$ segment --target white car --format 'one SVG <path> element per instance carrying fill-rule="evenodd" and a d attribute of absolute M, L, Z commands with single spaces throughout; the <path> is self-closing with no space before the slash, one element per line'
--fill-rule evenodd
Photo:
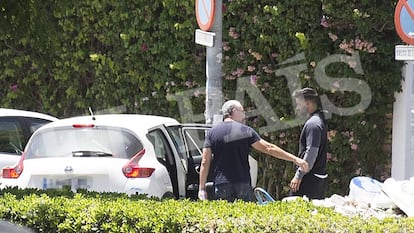
<path fill-rule="evenodd" d="M 30 137 L 37 129 L 45 124 L 58 120 L 58 119 L 52 116 L 46 114 L 35 112 L 21 110 L 0 108 L 0 169 L 7 166 L 11 166 L 17 164 L 20 158 L 20 156 L 26 144 Z"/>
<path fill-rule="evenodd" d="M 107 115 L 86 116 L 63 119 L 44 126 L 34 133 L 28 143 L 21 160 L 15 167 L 3 169 L 2 187 L 15 186 L 22 188 L 30 187 L 44 189 L 54 188 L 58 189 L 66 187 L 75 191 L 80 188 L 101 192 L 115 192 L 131 194 L 144 194 L 160 198 L 197 198 L 199 165 L 201 160 L 201 150 L 206 132 L 211 126 L 192 124 L 181 124 L 176 120 L 172 118 L 157 116 L 129 114 L 111 114 Z M 255 186 L 257 174 L 257 162 L 252 159 L 252 177 Z"/>

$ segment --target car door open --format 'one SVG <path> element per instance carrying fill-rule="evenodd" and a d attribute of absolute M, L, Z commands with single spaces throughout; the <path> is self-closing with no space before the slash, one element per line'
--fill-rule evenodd
<path fill-rule="evenodd" d="M 188 154 L 188 163 L 187 182 L 186 180 L 187 188 L 187 198 L 193 199 L 197 199 L 198 190 L 199 186 L 199 175 L 202 157 L 202 152 L 205 138 L 209 129 L 213 126 L 210 125 L 200 124 L 183 124 L 182 131 L 186 147 Z M 251 179 L 252 187 L 256 186 L 257 179 L 258 165 L 256 160 L 251 156 L 249 156 L 249 160 Z M 207 191 L 209 196 L 212 196 L 213 188 L 212 189 L 213 180 L 211 176 L 212 172 L 211 171 L 212 167 L 210 167 L 210 171 L 207 180 Z"/>

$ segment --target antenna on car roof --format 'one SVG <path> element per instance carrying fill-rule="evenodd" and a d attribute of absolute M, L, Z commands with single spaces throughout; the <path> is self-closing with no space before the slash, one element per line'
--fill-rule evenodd
<path fill-rule="evenodd" d="M 89 107 L 89 111 L 92 117 L 92 120 L 96 120 L 96 119 L 93 112 L 91 107 Z"/>

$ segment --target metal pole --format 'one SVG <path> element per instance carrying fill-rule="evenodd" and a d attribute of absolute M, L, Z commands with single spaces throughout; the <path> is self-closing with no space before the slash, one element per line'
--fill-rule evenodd
<path fill-rule="evenodd" d="M 414 106 L 413 102 L 414 92 L 414 61 L 406 61 L 403 74 L 405 79 L 402 83 L 402 92 L 396 94 L 396 100 L 394 103 L 393 115 L 392 144 L 392 160 L 391 177 L 397 180 L 406 180 L 414 176 L 414 172 L 413 168 L 414 162 L 414 111 Z"/>
<path fill-rule="evenodd" d="M 207 47 L 206 62 L 206 107 L 205 116 L 207 124 L 213 124 L 222 119 L 220 114 L 219 116 L 219 111 L 221 107 L 223 101 L 222 88 L 222 0 L 215 0 L 215 12 L 214 23 L 211 29 L 211 31 L 215 33 L 214 47 Z"/>

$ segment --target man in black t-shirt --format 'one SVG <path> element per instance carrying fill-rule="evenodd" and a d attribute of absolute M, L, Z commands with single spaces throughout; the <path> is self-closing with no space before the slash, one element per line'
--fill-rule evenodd
<path fill-rule="evenodd" d="M 300 134 L 299 151 L 298 155 L 308 162 L 310 172 L 304 172 L 299 167 L 290 183 L 290 196 L 305 196 L 311 199 L 324 199 L 327 183 L 327 178 L 326 163 L 328 146 L 327 137 L 327 129 L 323 112 L 319 109 L 320 105 L 318 93 L 314 89 L 308 88 L 304 88 L 294 92 L 293 96 L 296 98 L 296 109 L 299 116 L 308 117 Z"/>
<path fill-rule="evenodd" d="M 221 199 L 231 201 L 238 199 L 246 201 L 253 201 L 254 198 L 251 184 L 250 171 L 248 160 L 250 149 L 252 147 L 261 152 L 277 158 L 293 162 L 307 172 L 308 166 L 307 162 L 262 139 L 255 130 L 243 123 L 245 119 L 245 113 L 240 102 L 236 100 L 229 100 L 223 104 L 221 111 L 224 117 L 224 121 L 218 124 L 209 130 L 204 145 L 200 173 L 199 198 L 203 200 L 207 199 L 207 194 L 205 190 L 205 186 L 209 170 L 211 164 L 214 181 L 214 189 L 215 199 Z"/>

